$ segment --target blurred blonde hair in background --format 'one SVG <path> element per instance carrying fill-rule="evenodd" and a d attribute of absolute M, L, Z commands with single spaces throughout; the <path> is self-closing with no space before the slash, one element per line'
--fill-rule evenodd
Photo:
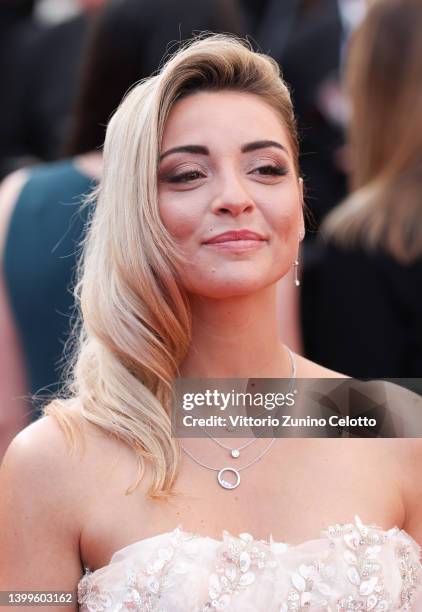
<path fill-rule="evenodd" d="M 346 83 L 350 97 L 352 114 L 349 129 L 352 194 L 329 214 L 322 227 L 322 233 L 343 245 L 360 244 L 370 248 L 382 248 L 402 264 L 410 263 L 422 255 L 422 226 L 420 222 L 422 206 L 422 3 L 418 0 L 378 0 L 369 4 L 369 11 L 364 21 L 352 37 L 346 69 Z"/>

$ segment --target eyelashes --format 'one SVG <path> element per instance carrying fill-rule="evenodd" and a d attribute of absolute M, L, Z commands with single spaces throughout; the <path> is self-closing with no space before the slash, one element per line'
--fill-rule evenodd
<path fill-rule="evenodd" d="M 288 174 L 288 170 L 285 166 L 281 166 L 277 165 L 276 166 L 270 165 L 264 165 L 266 166 L 261 166 L 251 172 L 253 173 L 257 172 L 264 176 L 284 176 Z"/>
<path fill-rule="evenodd" d="M 191 183 L 202 178 L 206 178 L 206 174 L 204 172 L 197 170 L 188 170 L 186 171 L 172 175 L 168 175 L 162 178 L 162 181 L 173 184 L 182 184 Z M 282 165 L 273 165 L 267 164 L 258 167 L 248 172 L 248 174 L 257 174 L 258 176 L 269 177 L 281 177 L 288 174 L 288 168 Z"/>
<path fill-rule="evenodd" d="M 162 179 L 166 182 L 171 183 L 188 183 L 199 179 L 200 178 L 205 178 L 205 174 L 199 171 L 195 170 L 190 170 L 179 174 L 167 176 Z"/>

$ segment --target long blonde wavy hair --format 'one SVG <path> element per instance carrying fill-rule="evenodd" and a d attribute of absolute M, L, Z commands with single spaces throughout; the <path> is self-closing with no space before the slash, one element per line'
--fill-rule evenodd
<path fill-rule="evenodd" d="M 372 249 L 381 248 L 403 264 L 409 263 L 422 256 L 422 227 L 420 221 L 422 210 L 422 6 L 421 0 L 382 0 L 371 5 L 367 16 L 352 38 L 346 69 L 346 84 L 350 94 L 352 114 L 349 129 L 351 160 L 351 195 L 329 214 L 322 227 L 322 234 L 344 245 L 363 245 Z"/>
<path fill-rule="evenodd" d="M 153 498 L 165 497 L 172 493 L 180 457 L 179 443 L 171 435 L 171 386 L 191 342 L 191 320 L 188 298 L 184 291 L 179 272 L 182 257 L 160 219 L 157 197 L 157 173 L 162 137 L 168 115 L 177 99 L 204 90 L 233 90 L 258 95 L 276 111 L 287 130 L 298 171 L 298 148 L 294 116 L 289 92 L 280 75 L 278 65 L 269 57 L 253 52 L 246 42 L 223 34 L 195 38 L 172 56 L 157 74 L 135 86 L 127 95 L 109 123 L 105 139 L 103 177 L 93 197 L 96 202 L 85 239 L 83 254 L 79 264 L 75 296 L 81 314 L 74 335 L 74 352 L 64 393 L 44 408 L 44 414 L 56 417 L 73 448 L 81 417 L 130 446 L 139 458 L 140 476 L 130 489 L 134 489 L 140 481 L 147 461 L 151 463 L 153 476 L 148 494 Z"/>

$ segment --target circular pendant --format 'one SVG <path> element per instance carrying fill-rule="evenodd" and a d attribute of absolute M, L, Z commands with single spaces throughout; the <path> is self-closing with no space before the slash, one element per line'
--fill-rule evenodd
<path fill-rule="evenodd" d="M 236 469 L 228 467 L 230 468 L 224 468 L 219 471 L 217 475 L 217 478 L 219 483 L 223 488 L 228 489 L 234 489 L 239 486 L 240 482 L 240 475 L 239 473 Z M 235 483 L 231 483 L 226 480 L 225 480 L 223 476 L 225 472 L 230 472 L 234 474 L 236 479 Z"/>
<path fill-rule="evenodd" d="M 231 450 L 231 456 L 234 458 L 238 458 L 240 455 L 240 451 L 238 449 L 235 449 Z"/>

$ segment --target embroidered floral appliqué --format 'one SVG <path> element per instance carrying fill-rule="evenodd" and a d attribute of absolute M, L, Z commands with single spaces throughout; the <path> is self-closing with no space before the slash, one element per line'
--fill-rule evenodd
<path fill-rule="evenodd" d="M 78 602 L 80 605 L 84 605 L 89 612 L 102 612 L 112 605 L 112 597 L 109 591 L 102 590 L 93 582 L 92 573 L 87 569 L 78 586 Z"/>
<path fill-rule="evenodd" d="M 365 525 L 356 515 L 354 523 L 331 526 L 322 533 L 314 554 L 309 551 L 304 541 L 304 557 L 297 547 L 265 540 L 256 540 L 247 532 L 235 537 L 224 530 L 222 542 L 184 531 L 180 527 L 164 535 L 149 557 L 139 556 L 137 547 L 125 561 L 114 590 L 111 576 L 104 580 L 102 588 L 95 572 L 86 571 L 78 586 L 78 601 L 89 612 L 102 612 L 108 610 L 115 612 L 171 612 L 173 601 L 183 610 L 183 601 L 188 593 L 192 603 L 186 606 L 202 612 L 213 610 L 241 611 L 243 601 L 262 592 L 272 592 L 271 604 L 265 608 L 265 612 L 415 612 L 414 603 L 417 587 L 422 584 L 422 566 L 418 557 L 419 549 L 409 536 L 397 528 L 385 531 L 375 525 Z M 206 571 L 205 591 L 190 590 L 190 585 L 197 587 L 195 570 Z M 206 566 L 198 568 L 198 551 L 207 545 Z M 394 573 L 395 584 L 394 596 L 389 582 Z M 187 589 L 184 596 L 181 585 Z"/>
<path fill-rule="evenodd" d="M 217 556 L 215 572 L 210 575 L 208 592 L 209 598 L 202 608 L 203 612 L 213 609 L 219 610 L 228 609 L 233 596 L 239 593 L 254 584 L 258 576 L 266 570 L 272 570 L 277 566 L 277 562 L 267 542 L 255 540 L 249 533 L 243 533 L 236 537 L 224 531 L 223 536 L 223 542 Z"/>

